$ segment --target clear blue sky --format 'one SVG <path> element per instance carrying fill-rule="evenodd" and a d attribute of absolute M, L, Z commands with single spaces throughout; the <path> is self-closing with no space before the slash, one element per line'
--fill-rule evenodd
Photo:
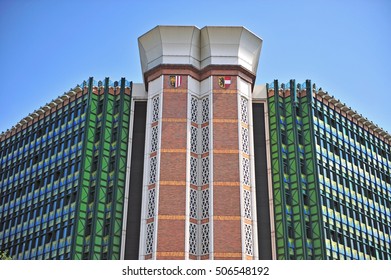
<path fill-rule="evenodd" d="M 10 128 L 24 117 L 90 76 L 100 79 L 109 77 L 114 80 L 124 77 L 137 83 L 142 82 L 142 77 L 138 51 L 137 38 L 157 25 L 195 25 L 201 28 L 207 25 L 238 25 L 246 27 L 264 40 L 257 75 L 256 84 L 271 82 L 275 79 L 285 82 L 292 78 L 301 83 L 309 79 L 391 133 L 391 0 L 323 1 L 318 0 L 306 1 L 256 0 L 224 1 L 177 1 L 163 0 L 155 1 L 43 0 L 0 0 L 0 132 Z"/>

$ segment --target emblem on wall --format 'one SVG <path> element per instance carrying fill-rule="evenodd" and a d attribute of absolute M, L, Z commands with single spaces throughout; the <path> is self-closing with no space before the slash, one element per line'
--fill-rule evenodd
<path fill-rule="evenodd" d="M 169 77 L 169 80 L 170 86 L 176 88 L 181 86 L 182 80 L 182 76 L 173 75 Z"/>
<path fill-rule="evenodd" d="M 219 78 L 218 76 L 218 83 L 221 88 L 225 88 L 224 89 L 229 87 L 231 83 L 231 77 L 224 76 L 220 76 Z"/>

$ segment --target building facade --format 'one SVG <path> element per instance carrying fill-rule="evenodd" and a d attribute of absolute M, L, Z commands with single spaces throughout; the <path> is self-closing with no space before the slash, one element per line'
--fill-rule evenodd
<path fill-rule="evenodd" d="M 130 108 L 131 84 L 124 79 L 114 85 L 107 79 L 102 83 L 94 83 L 93 78 L 73 90 L 54 100 L 19 122 L 13 129 L 1 135 L 1 165 L 0 228 L 1 249 L 16 259 L 119 259 L 122 228 L 123 210 Z"/>
<path fill-rule="evenodd" d="M 29 115 L 11 129 L 0 135 L 0 250 L 6 251 L 15 259 L 227 259 L 391 259 L 391 173 L 391 136 L 310 82 L 298 85 L 293 79 L 287 84 L 280 84 L 277 80 L 270 84 L 255 85 L 256 71 L 263 41 L 243 27 L 220 27 L 158 26 L 139 38 L 140 59 L 145 83 L 134 84 L 123 79 L 117 82 L 88 80 Z"/>
<path fill-rule="evenodd" d="M 269 114 L 272 175 L 276 233 L 277 258 L 282 259 L 391 259 L 390 242 L 390 199 L 391 195 L 390 182 L 391 163 L 390 144 L 391 137 L 372 123 L 344 104 L 307 81 L 303 84 L 296 84 L 293 79 L 289 83 L 280 85 L 277 81 L 267 86 Z"/>

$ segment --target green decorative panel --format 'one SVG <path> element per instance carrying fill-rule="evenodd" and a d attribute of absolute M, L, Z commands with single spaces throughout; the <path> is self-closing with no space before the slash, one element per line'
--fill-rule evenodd
<path fill-rule="evenodd" d="M 86 123 L 87 133 L 85 145 L 79 204 L 76 233 L 76 244 L 73 259 L 119 259 L 120 255 L 124 192 L 125 186 L 125 179 L 131 99 L 131 84 L 122 79 L 119 85 L 116 81 L 114 85 L 106 78 L 104 83 L 100 82 L 96 83 L 90 78 L 88 87 L 89 93 L 89 106 L 88 119 Z"/>
<path fill-rule="evenodd" d="M 309 87 L 304 89 L 305 95 L 302 91 L 298 92 L 295 81 L 291 79 L 289 83 L 280 85 L 277 80 L 271 85 L 267 84 L 269 116 L 270 144 L 273 188 L 277 255 L 278 259 L 325 259 L 321 227 L 322 229 L 320 210 L 318 180 L 317 182 L 314 146 L 314 139 L 312 134 L 311 103 L 311 92 L 310 81 L 306 82 Z"/>
<path fill-rule="evenodd" d="M 273 187 L 275 231 L 277 250 L 277 259 L 288 259 L 289 252 L 288 251 L 288 241 L 286 237 L 287 233 L 286 225 L 285 200 L 285 194 L 283 186 L 283 176 L 280 162 L 282 162 L 281 147 L 281 143 L 280 124 L 279 126 L 280 118 L 279 109 L 280 99 L 279 94 L 268 95 L 269 124 L 271 156 L 272 178 L 272 189 Z M 267 92 L 269 94 L 270 90 L 268 83 L 267 86 Z"/>
<path fill-rule="evenodd" d="M 305 88 L 300 89 L 306 93 L 301 95 L 298 99 L 301 114 L 300 118 L 303 138 L 303 143 L 302 148 L 304 153 L 306 174 L 305 178 L 306 188 L 306 194 L 308 198 L 308 203 L 306 211 L 309 213 L 309 230 L 312 236 L 311 240 L 308 240 L 308 244 L 311 248 L 310 249 L 313 253 L 313 259 L 325 259 L 326 257 L 324 245 L 324 240 L 322 235 L 323 231 L 323 227 L 321 211 L 320 193 L 318 175 L 317 177 L 315 142 L 315 137 L 313 129 L 312 102 L 312 89 L 310 81 L 307 81 Z"/>

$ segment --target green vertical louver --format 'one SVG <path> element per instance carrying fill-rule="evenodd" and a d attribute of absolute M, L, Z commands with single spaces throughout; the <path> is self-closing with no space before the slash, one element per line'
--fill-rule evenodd
<path fill-rule="evenodd" d="M 298 145 L 302 145 L 304 150 L 305 166 L 306 173 L 305 177 L 306 193 L 308 200 L 304 206 L 309 219 L 308 224 L 309 229 L 307 230 L 312 234 L 311 238 L 307 238 L 307 250 L 312 251 L 313 258 L 318 259 L 325 259 L 326 257 L 322 227 L 323 229 L 320 197 L 319 182 L 316 165 L 316 154 L 313 118 L 312 101 L 313 100 L 311 83 L 308 79 L 306 82 L 306 86 L 301 89 L 306 94 L 300 94 L 298 98 L 298 105 L 300 109 L 301 115 L 298 119 L 301 119 L 301 125 L 303 140 L 303 144 Z"/>
<path fill-rule="evenodd" d="M 86 135 L 84 149 L 84 160 L 82 164 L 79 203 L 79 207 L 75 237 L 74 259 L 119 259 L 122 222 L 123 203 L 124 195 L 126 166 L 131 94 L 124 91 L 127 86 L 132 88 L 123 78 L 119 86 L 117 82 L 113 84 L 106 77 L 104 83 L 100 82 L 96 85 L 91 77 L 88 84 L 89 98 L 89 104 L 86 125 Z"/>
<path fill-rule="evenodd" d="M 280 164 L 284 160 L 281 151 L 283 147 L 281 142 L 280 121 L 280 116 L 279 105 L 283 102 L 278 93 L 278 83 L 276 80 L 271 88 L 277 88 L 277 94 L 269 95 L 269 84 L 267 84 L 269 120 L 270 141 L 271 157 L 272 177 L 274 204 L 275 226 L 275 230 L 277 253 L 277 259 L 288 259 L 289 252 L 287 236 L 285 205 L 285 188 L 283 171 Z"/>
<path fill-rule="evenodd" d="M 320 206 L 318 197 L 315 160 L 314 141 L 312 134 L 311 86 L 308 80 L 304 95 L 301 90 L 296 98 L 296 85 L 294 80 L 280 87 L 277 80 L 271 85 L 267 84 L 269 115 L 270 142 L 274 206 L 277 253 L 277 259 L 324 259 L 323 244 L 321 233 Z"/>

